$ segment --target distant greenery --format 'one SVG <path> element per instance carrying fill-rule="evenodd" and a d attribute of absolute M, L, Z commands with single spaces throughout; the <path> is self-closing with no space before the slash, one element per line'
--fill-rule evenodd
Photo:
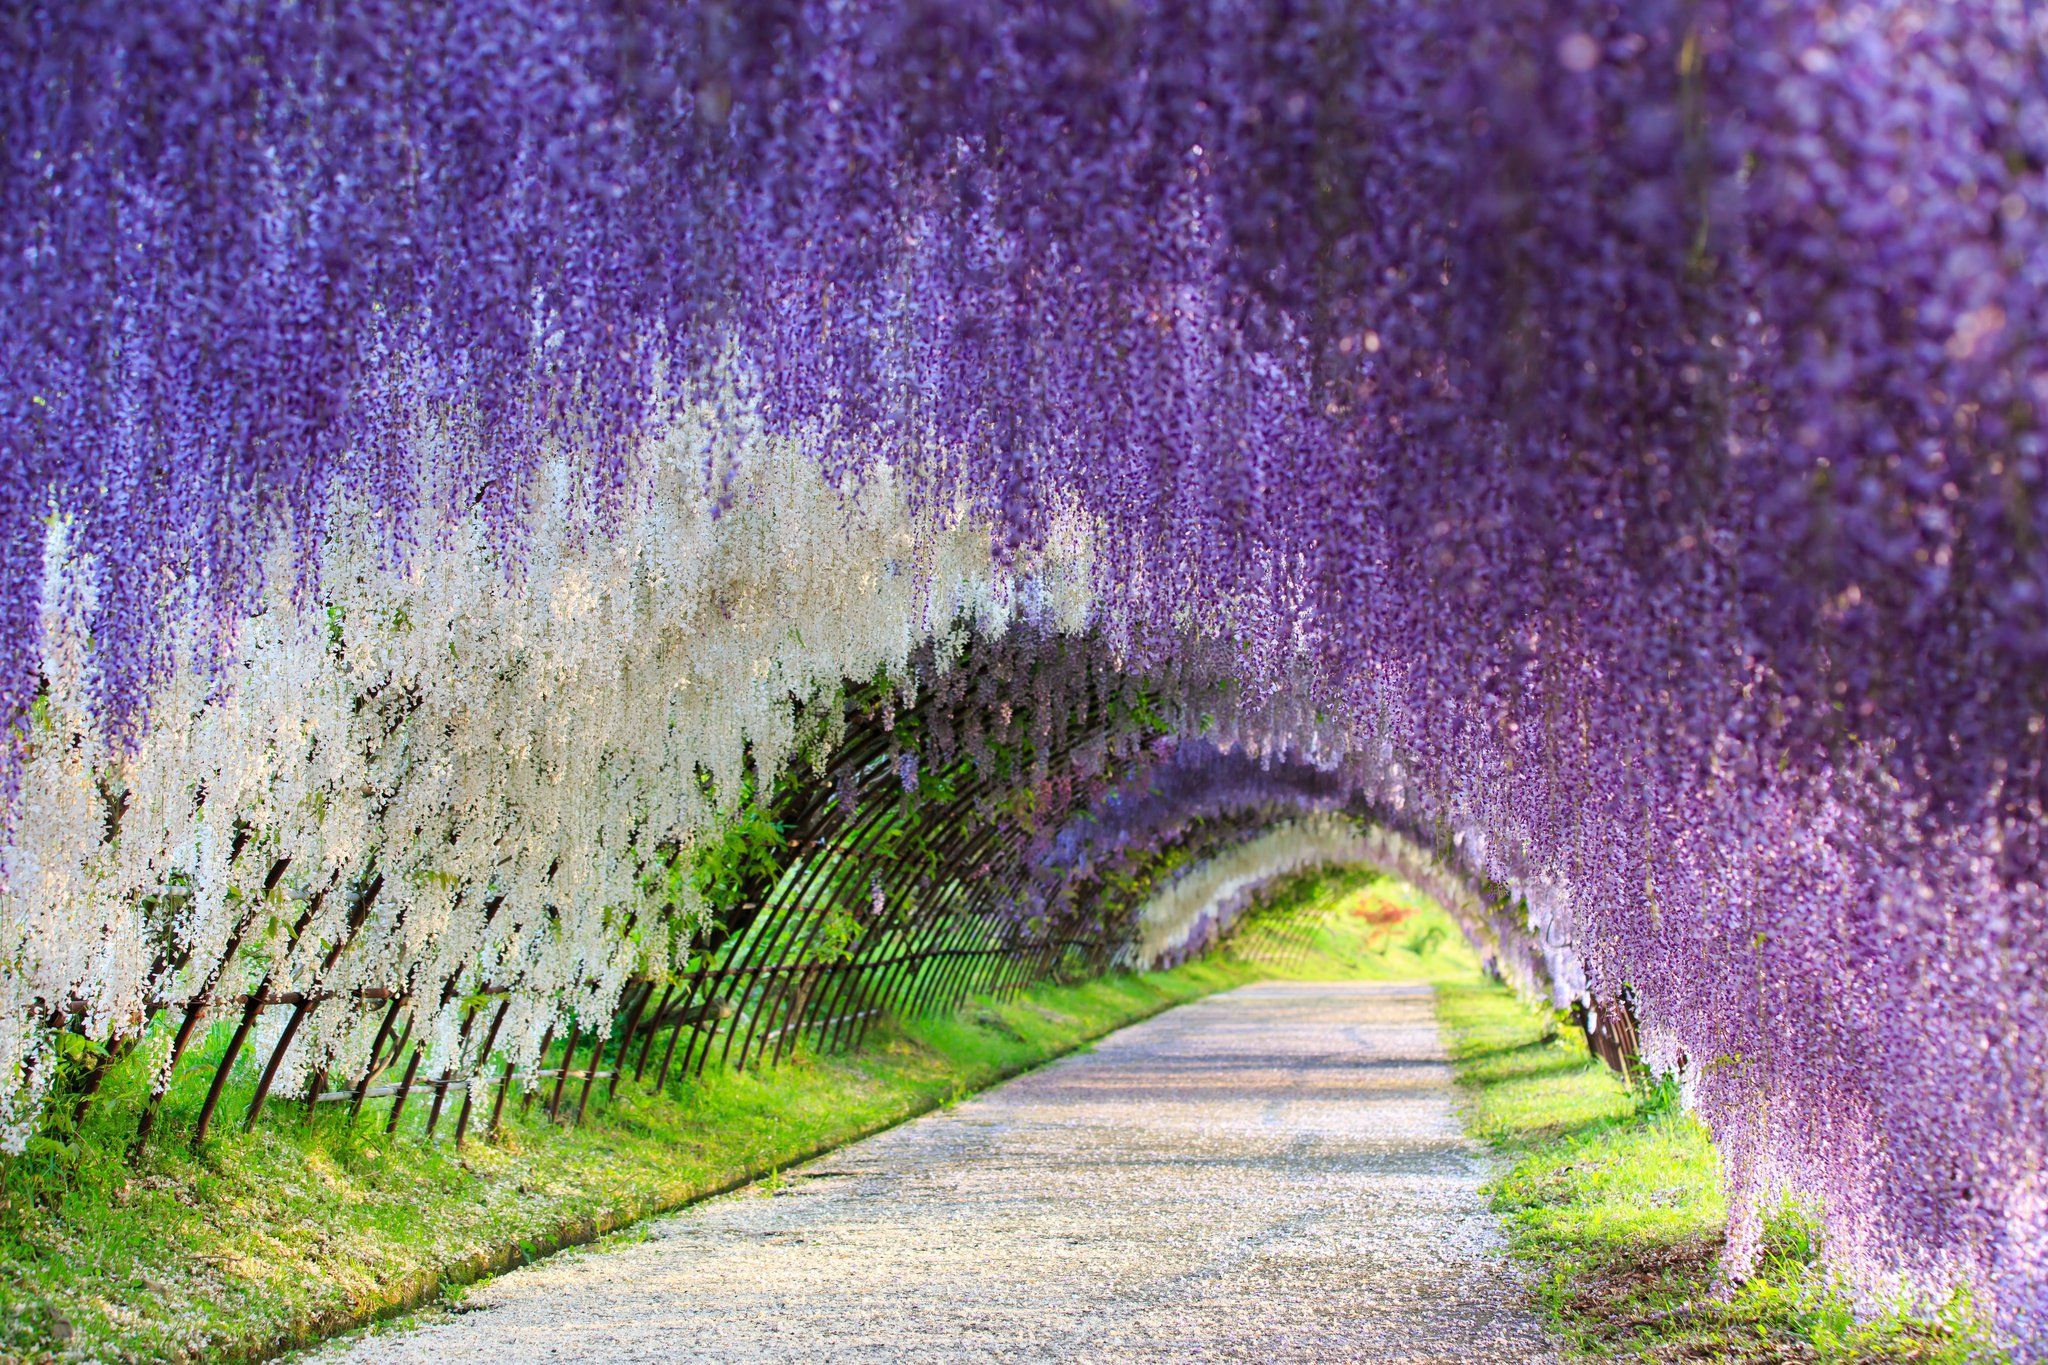
<path fill-rule="evenodd" d="M 1420 981 L 1433 983 L 1477 981 L 1481 972 L 1480 960 L 1450 919 L 1434 902 L 1414 888 L 1354 868 L 1307 873 L 1261 901 L 1257 921 L 1283 925 L 1300 915 L 1314 928 L 1308 937 L 1308 952 L 1297 962 L 1286 962 L 1286 974 L 1293 978 Z M 1254 950 L 1261 938 L 1257 922 L 1240 940 Z"/>
<path fill-rule="evenodd" d="M 1667 1084 L 1634 1093 L 1588 1054 L 1578 1033 L 1477 976 L 1438 982 L 1437 1009 L 1468 1101 L 1468 1129 L 1507 1156 L 1507 1167 L 1491 1188 L 1494 1205 L 1507 1219 L 1513 1254 L 1534 1266 L 1539 1299 L 1573 1343 L 1595 1357 L 1664 1362 L 1955 1362 L 2000 1360 L 1961 1302 L 1931 1322 L 1894 1310 L 1857 1319 L 1847 1296 L 1821 1269 L 1816 1231 L 1792 1209 L 1769 1224 L 1764 1260 L 1753 1278 L 1729 1288 L 1718 1281 L 1726 1209 L 1718 1159 L 1705 1128 L 1677 1106 L 1675 1088 Z"/>

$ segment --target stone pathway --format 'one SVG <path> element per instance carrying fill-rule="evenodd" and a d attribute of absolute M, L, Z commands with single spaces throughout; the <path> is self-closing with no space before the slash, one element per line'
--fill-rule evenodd
<path fill-rule="evenodd" d="M 556 1257 L 475 1289 L 461 1311 L 323 1353 L 327 1362 L 722 1361 L 1553 1361 L 1552 1346 L 1527 1308 L 1479 1189 L 1486 1168 L 1460 1130 L 1427 987 L 1418 985 L 1266 983 L 1175 1009 L 978 1097 L 841 1150 L 788 1175 L 780 1188 L 724 1196 L 656 1222 L 641 1243 Z"/>

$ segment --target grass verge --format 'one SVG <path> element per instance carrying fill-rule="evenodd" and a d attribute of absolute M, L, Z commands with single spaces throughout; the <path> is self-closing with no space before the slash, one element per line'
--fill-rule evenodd
<path fill-rule="evenodd" d="M 628 1083 L 606 1104 L 600 1089 L 581 1128 L 560 1129 L 512 1104 L 499 1137 L 463 1146 L 382 1132 L 382 1124 L 324 1112 L 310 1120 L 279 1114 L 246 1133 L 230 1123 L 196 1152 L 169 1131 L 131 1168 L 118 1141 L 40 1139 L 27 1155 L 0 1164 L 0 1360 L 91 1361 L 263 1358 L 425 1303 L 459 1286 L 757 1178 L 965 1096 L 1167 1007 L 1283 971 L 1281 964 L 1220 954 L 1169 972 L 1117 975 L 1077 985 L 1041 985 L 1002 1005 L 976 1000 L 954 1014 L 876 1030 L 859 1054 L 798 1057 L 767 1073 L 712 1071 L 700 1078 L 675 1078 L 660 1096 Z M 1350 976 L 1375 949 L 1400 951 L 1393 926 L 1348 917 L 1317 932 L 1283 969 L 1287 976 Z"/>
<path fill-rule="evenodd" d="M 660 1096 L 628 1084 L 573 1130 L 511 1108 L 499 1139 L 452 1148 L 328 1114 L 231 1130 L 195 1153 L 169 1133 L 130 1168 L 116 1142 L 48 1140 L 0 1167 L 0 1359 L 38 1362 L 257 1358 L 371 1323 L 537 1257 L 756 1179 L 979 1090 L 1162 1009 L 1260 978 L 1429 980 L 1466 1099 L 1468 1127 L 1506 1159 L 1490 1193 L 1555 1325 L 1589 1356 L 1654 1361 L 1958 1362 L 1996 1359 L 1962 1303 L 1931 1322 L 1895 1311 L 1859 1318 L 1820 1268 L 1812 1230 L 1791 1212 L 1774 1221 L 1759 1274 L 1725 1292 L 1716 1275 L 1725 1206 L 1711 1140 L 1662 1090 L 1632 1094 L 1551 1017 L 1481 978 L 1478 961 L 1441 911 L 1409 889 L 1342 873 L 1298 884 L 1282 895 L 1298 925 L 1180 969 L 1036 988 L 1003 1005 L 976 1000 L 955 1014 L 876 1031 L 861 1054 L 797 1058 L 774 1071 L 674 1079 Z"/>
<path fill-rule="evenodd" d="M 1705 1128 L 1680 1108 L 1670 1085 L 1634 1092 L 1590 1056 L 1575 1032 L 1478 976 L 1437 983 L 1437 1011 L 1466 1096 L 1468 1129 L 1504 1155 L 1504 1170 L 1490 1188 L 1494 1206 L 1507 1220 L 1512 1252 L 1535 1268 L 1537 1293 L 1555 1323 L 1578 1348 L 1594 1357 L 1663 1362 L 1953 1362 L 2003 1360 L 1960 1301 L 1930 1320 L 1893 1308 L 1859 1314 L 1820 1264 L 1818 1239 L 1810 1221 L 1789 1209 L 1769 1223 L 1764 1259 L 1753 1277 L 1733 1286 L 1720 1283 L 1719 1262 L 1726 1211 L 1718 1159 Z"/>

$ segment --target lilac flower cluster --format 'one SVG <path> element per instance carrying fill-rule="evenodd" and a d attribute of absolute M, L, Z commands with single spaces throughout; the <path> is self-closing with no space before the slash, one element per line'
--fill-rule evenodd
<path fill-rule="evenodd" d="M 2006 0 L 1637 0 L 1059 2 L 823 0 L 592 8 L 559 0 L 467 0 L 447 5 L 78 0 L 13 7 L 0 36 L 0 712 L 9 785 L 32 738 L 44 526 L 54 512 L 107 575 L 91 605 L 92 682 L 108 729 L 135 734 L 172 663 L 166 620 L 196 599 L 228 630 L 266 568 L 257 524 L 288 527 L 308 597 L 325 516 L 340 498 L 387 509 L 385 553 L 403 563 L 423 504 L 454 522 L 480 509 L 514 578 L 543 451 L 571 451 L 594 533 L 616 509 L 636 440 L 676 392 L 710 395 L 808 443 L 832 477 L 900 473 L 920 508 L 966 504 L 998 528 L 997 558 L 1029 553 L 1068 510 L 1091 527 L 1096 627 L 1141 661 L 1205 639 L 1305 754 L 1370 767 L 1360 790 L 1523 897 L 1540 934 L 1572 943 L 1598 992 L 1633 985 L 1650 1039 L 1694 1068 L 1691 1090 L 1729 1160 L 1737 1269 L 1779 1190 L 1821 1199 L 1831 1255 L 1872 1282 L 1969 1283 L 2023 1341 L 2048 1344 L 2048 820 L 2048 11 Z M 423 476 L 413 438 L 426 428 L 451 452 Z"/>
<path fill-rule="evenodd" d="M 1150 753 L 1127 766 L 1123 779 L 1041 839 L 1032 851 L 1034 892 L 1046 903 L 1089 895 L 1102 880 L 1135 869 L 1164 848 L 1175 846 L 1204 824 L 1266 824 L 1289 816 L 1341 809 L 1348 793 L 1340 775 L 1297 761 L 1262 761 L 1240 750 L 1223 751 L 1207 741 L 1163 738 L 1152 744 Z"/>

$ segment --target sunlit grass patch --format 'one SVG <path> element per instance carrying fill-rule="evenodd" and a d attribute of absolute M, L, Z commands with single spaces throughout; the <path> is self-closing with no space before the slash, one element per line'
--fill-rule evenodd
<path fill-rule="evenodd" d="M 1296 901 L 1313 914 L 1305 951 L 1285 965 L 1285 975 L 1309 980 L 1462 981 L 1478 979 L 1481 962 L 1465 938 L 1442 908 L 1414 888 L 1362 870 L 1350 869 L 1313 874 L 1290 886 L 1264 908 L 1267 914 L 1285 915 Z"/>
<path fill-rule="evenodd" d="M 1812 1223 L 1790 1208 L 1769 1222 L 1763 1261 L 1750 1279 L 1725 1284 L 1720 1259 L 1727 1211 L 1718 1159 L 1706 1130 L 1678 1106 L 1673 1086 L 1631 1089 L 1589 1054 L 1577 1033 L 1477 976 L 1437 984 L 1437 1010 L 1464 1091 L 1468 1130 L 1500 1151 L 1506 1162 L 1489 1192 L 1507 1221 L 1512 1253 L 1532 1267 L 1538 1298 L 1573 1345 L 1596 1357 L 1664 1362 L 1925 1362 L 1932 1365 L 1999 1359 L 1961 1303 L 1935 1321 L 1896 1311 L 1854 1312 L 1849 1294 L 1824 1269 Z"/>

